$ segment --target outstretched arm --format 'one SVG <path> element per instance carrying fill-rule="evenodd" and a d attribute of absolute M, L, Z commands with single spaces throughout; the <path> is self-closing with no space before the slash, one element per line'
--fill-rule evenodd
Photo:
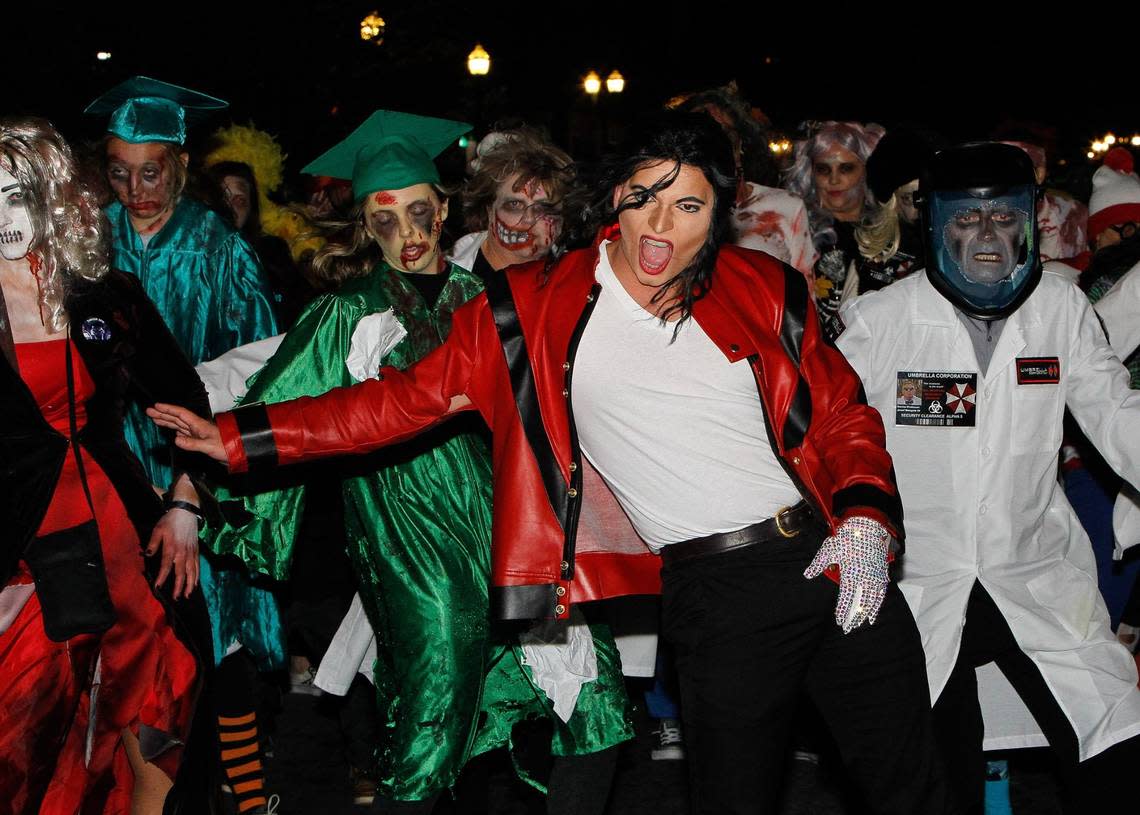
<path fill-rule="evenodd" d="M 477 362 L 502 365 L 502 356 L 485 298 L 481 295 L 456 311 L 448 341 L 404 372 L 389 367 L 382 370 L 379 378 L 350 387 L 336 388 L 317 398 L 308 397 L 271 405 L 252 405 L 218 416 L 216 425 L 168 404 L 157 405 L 148 413 L 159 425 L 176 431 L 176 443 L 181 449 L 199 452 L 226 463 L 232 472 L 243 472 L 254 466 L 294 463 L 329 456 L 367 452 L 411 437 L 460 410 L 476 406 L 483 408 L 486 419 L 488 399 L 479 399 L 472 378 Z M 481 336 L 485 353 L 480 357 Z"/>

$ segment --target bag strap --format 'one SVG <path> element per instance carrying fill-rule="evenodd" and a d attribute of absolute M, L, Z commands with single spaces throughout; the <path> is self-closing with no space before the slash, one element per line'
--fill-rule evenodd
<path fill-rule="evenodd" d="M 69 415 L 70 439 L 74 452 L 81 483 L 94 519 L 96 515 L 86 476 L 82 457 L 78 440 L 73 365 L 70 332 L 70 328 L 65 338 L 66 356 L 66 369 Z"/>

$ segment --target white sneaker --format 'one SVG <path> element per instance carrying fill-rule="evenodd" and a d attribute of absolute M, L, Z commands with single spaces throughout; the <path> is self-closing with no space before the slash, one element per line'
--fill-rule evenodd
<path fill-rule="evenodd" d="M 671 760 L 680 760 L 685 758 L 682 735 L 681 722 L 676 719 L 657 719 L 657 729 L 653 731 L 654 737 L 654 746 L 650 754 L 651 759 L 656 761 Z"/>

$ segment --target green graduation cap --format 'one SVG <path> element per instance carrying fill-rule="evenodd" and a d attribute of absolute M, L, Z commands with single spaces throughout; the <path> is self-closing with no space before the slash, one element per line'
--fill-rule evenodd
<path fill-rule="evenodd" d="M 472 127 L 465 123 L 386 110 L 375 112 L 349 136 L 303 168 L 302 173 L 352 180 L 354 199 L 358 202 L 372 192 L 405 188 L 420 183 L 439 183 L 440 177 L 433 160 L 460 136 L 470 131 Z"/>
<path fill-rule="evenodd" d="M 228 102 L 192 90 L 143 76 L 135 76 L 119 84 L 96 99 L 84 111 L 88 114 L 111 114 L 107 132 L 129 143 L 162 142 L 185 143 L 187 123 L 201 119 L 211 112 L 228 108 Z"/>

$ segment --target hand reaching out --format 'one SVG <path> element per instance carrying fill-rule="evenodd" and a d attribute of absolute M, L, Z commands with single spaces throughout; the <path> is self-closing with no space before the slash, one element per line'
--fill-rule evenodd
<path fill-rule="evenodd" d="M 227 459 L 217 426 L 213 421 L 201 418 L 192 411 L 180 406 L 158 403 L 145 412 L 158 426 L 176 431 L 175 444 L 181 449 L 202 453 L 222 463 L 226 463 Z"/>

